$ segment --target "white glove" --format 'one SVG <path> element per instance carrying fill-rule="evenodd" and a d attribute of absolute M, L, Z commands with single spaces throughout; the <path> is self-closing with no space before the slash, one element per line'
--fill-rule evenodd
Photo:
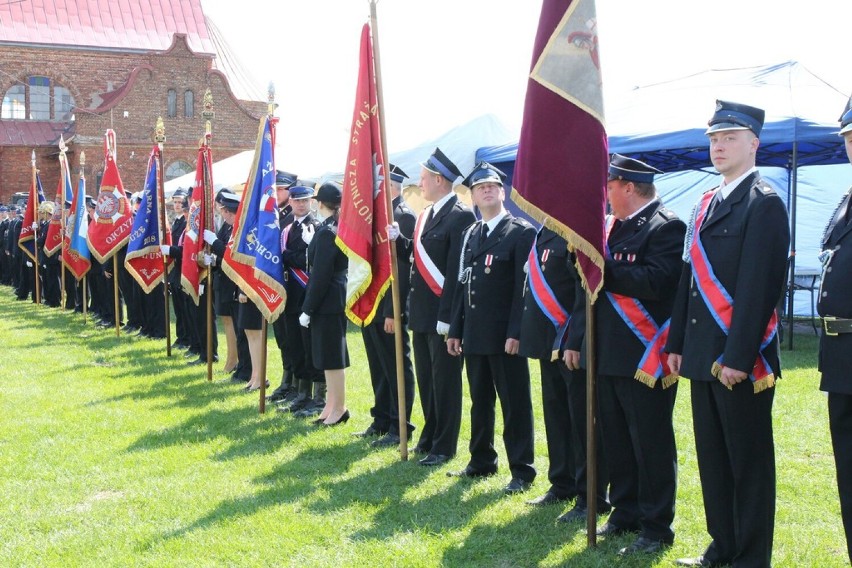
<path fill-rule="evenodd" d="M 437 321 L 436 328 L 436 332 L 440 335 L 444 335 L 444 336 L 448 335 L 450 327 L 448 323 Z"/>
<path fill-rule="evenodd" d="M 310 244 L 315 234 L 315 230 L 312 224 L 306 224 L 302 231 L 302 239 L 305 244 Z"/>
<path fill-rule="evenodd" d="M 31 227 L 34 231 L 37 230 L 38 226 L 38 223 L 34 222 L 33 222 L 31 226 Z"/>
<path fill-rule="evenodd" d="M 33 267 L 33 263 L 30 261 L 26 261 L 26 265 L 28 268 L 32 268 Z"/>
<path fill-rule="evenodd" d="M 311 317 L 307 314 L 306 313 L 302 313 L 299 317 L 299 321 L 300 325 L 306 328 L 308 328 L 310 324 Z"/>
<path fill-rule="evenodd" d="M 529 263 L 528 261 L 524 263 L 523 270 L 524 273 L 527 274 L 529 273 Z"/>
<path fill-rule="evenodd" d="M 215 263 L 215 255 L 211 254 L 204 253 L 203 256 L 203 261 L 205 266 L 210 266 Z"/>
<path fill-rule="evenodd" d="M 212 231 L 206 228 L 203 234 L 203 238 L 206 243 L 212 246 L 217 239 L 217 238 L 216 234 Z"/>
<path fill-rule="evenodd" d="M 170 249 L 170 245 L 162 245 L 160 246 L 161 254 L 164 256 L 169 256 Z"/>
<path fill-rule="evenodd" d="M 387 236 L 391 241 L 395 241 L 399 237 L 400 233 L 399 226 L 397 222 L 387 225 Z"/>

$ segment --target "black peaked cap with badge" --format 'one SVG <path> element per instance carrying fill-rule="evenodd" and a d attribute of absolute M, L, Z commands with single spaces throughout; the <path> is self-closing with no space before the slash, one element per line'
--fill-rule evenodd
<path fill-rule="evenodd" d="M 837 135 L 843 136 L 848 132 L 852 131 L 852 97 L 850 97 L 839 120 L 841 128 Z"/>
<path fill-rule="evenodd" d="M 438 147 L 426 161 L 421 164 L 424 168 L 431 172 L 442 176 L 452 182 L 462 175 L 458 168 Z"/>
<path fill-rule="evenodd" d="M 286 188 L 289 188 L 297 183 L 298 175 L 281 170 L 276 170 L 276 175 L 275 182 L 277 186 L 282 186 Z"/>
<path fill-rule="evenodd" d="M 471 189 L 475 186 L 484 183 L 496 183 L 500 185 L 504 184 L 507 178 L 506 174 L 494 166 L 489 163 L 484 161 L 480 161 L 463 181 L 462 184 Z"/>
<path fill-rule="evenodd" d="M 740 103 L 736 103 L 728 101 L 717 100 L 714 114 L 708 123 L 709 127 L 704 134 L 708 134 L 719 131 L 732 130 L 750 130 L 755 136 L 759 137 L 765 120 L 765 110 Z"/>
<path fill-rule="evenodd" d="M 618 180 L 639 183 L 653 183 L 655 174 L 660 174 L 664 172 L 647 164 L 638 160 L 615 153 L 612 154 L 608 173 L 608 181 Z"/>
<path fill-rule="evenodd" d="M 391 163 L 389 166 L 390 176 L 391 180 L 398 183 L 402 183 L 404 179 L 409 178 L 408 174 L 402 170 L 399 166 Z"/>
<path fill-rule="evenodd" d="M 342 191 L 339 185 L 331 181 L 326 181 L 318 189 L 315 199 L 319 202 L 337 205 L 341 204 L 342 196 Z"/>

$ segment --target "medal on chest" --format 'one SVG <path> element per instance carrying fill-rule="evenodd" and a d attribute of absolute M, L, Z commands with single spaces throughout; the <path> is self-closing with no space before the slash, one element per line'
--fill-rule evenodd
<path fill-rule="evenodd" d="M 484 270 L 485 274 L 490 274 L 491 270 L 491 266 L 493 262 L 493 254 L 489 254 L 484 257 L 486 258 L 485 259 L 484 263 L 485 267 Z"/>
<path fill-rule="evenodd" d="M 551 249 L 546 249 L 542 252 L 541 257 L 541 269 L 543 272 L 546 268 L 546 263 L 548 258 L 549 258 L 551 251 Z"/>

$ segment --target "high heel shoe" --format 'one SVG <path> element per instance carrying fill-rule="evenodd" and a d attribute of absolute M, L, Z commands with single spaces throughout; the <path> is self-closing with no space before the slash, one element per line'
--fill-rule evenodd
<path fill-rule="evenodd" d="M 317 426 L 323 425 L 325 418 L 318 418 L 310 422 L 314 425 Z"/>
<path fill-rule="evenodd" d="M 340 416 L 337 421 L 331 423 L 327 423 L 323 422 L 323 425 L 329 427 L 338 425 L 346 423 L 350 417 L 350 413 L 348 409 Z"/>

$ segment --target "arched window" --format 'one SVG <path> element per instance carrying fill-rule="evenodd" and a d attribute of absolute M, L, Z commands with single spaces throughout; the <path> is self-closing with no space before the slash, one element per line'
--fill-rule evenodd
<path fill-rule="evenodd" d="M 167 181 L 181 176 L 194 171 L 193 166 L 187 162 L 182 160 L 176 160 L 167 166 L 165 172 L 165 180 Z"/>
<path fill-rule="evenodd" d="M 194 118 L 194 95 L 192 90 L 186 90 L 184 94 L 184 116 L 187 118 Z"/>
<path fill-rule="evenodd" d="M 15 85 L 8 89 L 4 96 L 2 104 L 2 109 L 0 116 L 3 119 L 26 119 L 26 90 L 24 85 Z"/>
<path fill-rule="evenodd" d="M 176 103 L 176 89 L 169 89 L 167 95 L 167 117 L 173 118 L 177 116 Z"/>
<path fill-rule="evenodd" d="M 55 120 L 68 121 L 74 120 L 73 109 L 75 105 L 75 102 L 70 92 L 66 87 L 56 86 L 54 89 L 54 116 Z"/>
<path fill-rule="evenodd" d="M 52 83 L 50 78 L 42 76 L 29 76 L 25 83 L 14 85 L 7 90 L 4 96 L 0 115 L 2 119 L 34 120 L 42 121 L 47 120 L 70 121 L 74 120 L 73 110 L 75 102 L 69 89 Z"/>

